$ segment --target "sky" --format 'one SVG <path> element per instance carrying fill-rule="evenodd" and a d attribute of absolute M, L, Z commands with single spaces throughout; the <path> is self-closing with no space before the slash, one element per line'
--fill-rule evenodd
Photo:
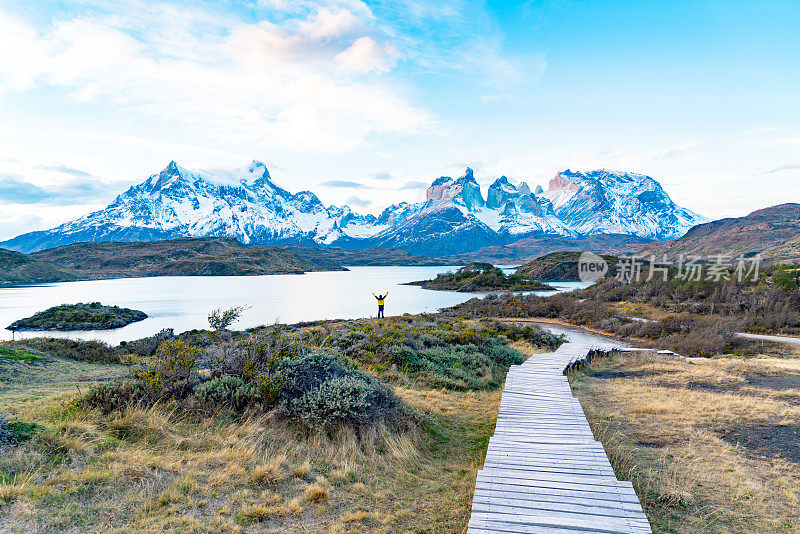
<path fill-rule="evenodd" d="M 544 188 L 557 171 L 604 168 L 643 173 L 658 179 L 675 202 L 710 218 L 741 216 L 763 207 L 800 199 L 800 1 L 570 0 L 503 2 L 456 0 L 421 1 L 297 0 L 198 1 L 76 0 L 3 0 L 0 4 L 0 239 L 51 227 L 105 206 L 126 188 L 163 169 L 172 160 L 193 171 L 242 167 L 255 159 L 266 163 L 275 182 L 290 191 L 312 190 L 325 202 L 375 214 L 394 201 L 421 201 L 430 182 L 441 175 L 460 176 L 468 165 L 484 187 L 501 175 Z"/>

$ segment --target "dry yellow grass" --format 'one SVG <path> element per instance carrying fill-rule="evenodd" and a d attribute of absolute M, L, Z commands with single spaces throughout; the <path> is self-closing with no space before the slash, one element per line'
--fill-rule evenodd
<path fill-rule="evenodd" d="M 458 392 L 396 388 L 406 402 L 436 421 L 427 427 L 398 434 L 381 427 L 359 434 L 343 428 L 329 436 L 308 436 L 269 414 L 237 420 L 227 416 L 191 417 L 166 406 L 135 408 L 108 415 L 73 407 L 69 394 L 15 405 L 15 414 L 22 419 L 40 422 L 48 430 L 38 438 L 0 456 L 0 525 L 13 525 L 22 531 L 51 530 L 149 532 L 236 532 L 277 531 L 409 532 L 462 533 L 468 520 L 475 475 L 482 461 L 496 415 L 500 392 Z"/>
<path fill-rule="evenodd" d="M 725 358 L 689 361 L 650 354 L 630 354 L 596 362 L 583 372 L 573 376 L 573 384 L 596 435 L 604 444 L 617 474 L 632 481 L 656 532 L 696 533 L 701 532 L 733 532 L 800 533 L 800 449 L 800 391 L 794 387 L 800 379 L 800 360 L 763 358 L 746 360 Z"/>
<path fill-rule="evenodd" d="M 301 478 L 307 476 L 311 468 L 309 460 L 305 460 L 304 462 L 294 467 L 292 471 L 293 476 Z"/>
<path fill-rule="evenodd" d="M 304 492 L 304 499 L 308 502 L 314 503 L 327 500 L 328 496 L 327 480 L 319 476 L 315 482 L 307 486 Z"/>
<path fill-rule="evenodd" d="M 269 485 L 275 485 L 284 479 L 283 466 L 285 462 L 285 455 L 279 455 L 269 458 L 266 464 L 254 466 L 250 474 L 251 478 L 256 484 Z"/>

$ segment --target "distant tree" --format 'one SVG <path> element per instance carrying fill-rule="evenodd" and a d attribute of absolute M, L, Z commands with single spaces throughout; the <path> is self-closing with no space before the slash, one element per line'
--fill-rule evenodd
<path fill-rule="evenodd" d="M 211 312 L 208 317 L 209 324 L 212 329 L 218 332 L 223 331 L 239 319 L 244 310 L 248 308 L 247 306 L 236 306 L 226 310 L 218 309 Z"/>

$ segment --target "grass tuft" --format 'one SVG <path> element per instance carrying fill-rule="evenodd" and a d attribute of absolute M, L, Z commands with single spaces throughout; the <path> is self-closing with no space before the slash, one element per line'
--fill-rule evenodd
<path fill-rule="evenodd" d="M 328 494 L 327 481 L 323 478 L 320 477 L 313 483 L 307 486 L 304 492 L 304 498 L 307 502 L 314 503 L 324 501 L 328 499 Z"/>

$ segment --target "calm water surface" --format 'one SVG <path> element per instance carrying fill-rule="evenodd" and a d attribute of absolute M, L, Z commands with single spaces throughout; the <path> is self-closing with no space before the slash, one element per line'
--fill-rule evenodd
<path fill-rule="evenodd" d="M 386 303 L 386 315 L 431 312 L 460 303 L 483 294 L 433 291 L 401 283 L 432 278 L 439 273 L 453 270 L 459 267 L 388 267 L 350 267 L 351 271 L 309 273 L 302 275 L 283 275 L 224 277 L 154 277 L 60 283 L 0 289 L 0 339 L 11 339 L 11 333 L 4 328 L 14 321 L 59 304 L 96 301 L 144 311 L 150 318 L 116 330 L 83 332 L 50 332 L 46 335 L 101 340 L 112 343 L 149 336 L 165 328 L 172 328 L 178 333 L 186 330 L 208 328 L 207 317 L 210 310 L 241 305 L 249 306 L 234 328 L 241 329 L 278 322 L 283 323 L 339 318 L 350 319 L 367 317 L 375 314 L 377 309 L 372 293 L 390 291 Z M 551 284 L 563 291 L 587 286 L 579 281 Z M 16 336 L 29 337 L 44 335 L 40 332 L 18 332 Z"/>

